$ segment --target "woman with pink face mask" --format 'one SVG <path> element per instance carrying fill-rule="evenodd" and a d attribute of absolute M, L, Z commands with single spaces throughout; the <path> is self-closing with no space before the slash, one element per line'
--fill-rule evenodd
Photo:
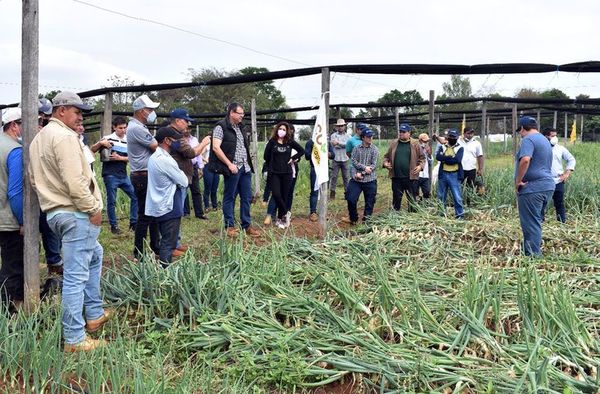
<path fill-rule="evenodd" d="M 266 145 L 264 153 L 265 167 L 267 171 L 267 184 L 271 187 L 272 197 L 276 201 L 277 209 L 277 218 L 276 225 L 283 229 L 290 225 L 287 213 L 287 194 L 289 193 L 293 175 L 293 163 L 304 155 L 304 149 L 292 138 L 291 129 L 287 122 L 279 122 L 274 127 L 272 136 Z M 297 152 L 292 156 L 292 150 Z"/>

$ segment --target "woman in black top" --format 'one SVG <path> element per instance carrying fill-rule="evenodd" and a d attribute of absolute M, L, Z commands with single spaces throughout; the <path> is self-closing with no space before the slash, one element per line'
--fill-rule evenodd
<path fill-rule="evenodd" d="M 289 225 L 287 202 L 293 175 L 294 167 L 293 163 L 301 158 L 304 154 L 304 150 L 297 142 L 293 140 L 290 127 L 287 122 L 279 122 L 274 128 L 272 136 L 265 147 L 264 156 L 265 164 L 267 171 L 267 181 L 271 189 L 272 197 L 275 201 L 277 206 L 277 218 L 276 225 L 280 228 L 287 228 Z M 296 152 L 292 157 L 292 148 Z"/>

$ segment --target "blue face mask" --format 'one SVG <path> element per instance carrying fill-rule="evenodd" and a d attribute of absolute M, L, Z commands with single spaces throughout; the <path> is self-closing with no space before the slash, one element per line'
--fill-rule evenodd
<path fill-rule="evenodd" d="M 173 141 L 170 146 L 171 150 L 173 151 L 177 151 L 179 150 L 181 146 L 181 142 L 179 141 Z"/>
<path fill-rule="evenodd" d="M 157 116 L 155 111 L 153 111 L 149 113 L 146 121 L 147 121 L 148 124 L 152 124 L 156 121 L 157 117 Z"/>

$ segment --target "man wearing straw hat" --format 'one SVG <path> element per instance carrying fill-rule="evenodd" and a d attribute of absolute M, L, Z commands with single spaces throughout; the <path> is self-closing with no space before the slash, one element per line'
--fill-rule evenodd
<path fill-rule="evenodd" d="M 348 174 L 348 163 L 349 159 L 346 150 L 346 145 L 349 139 L 349 137 L 346 132 L 346 123 L 344 119 L 338 119 L 335 125 L 335 132 L 331 134 L 330 140 L 334 150 L 334 157 L 332 161 L 332 166 L 330 178 L 330 198 L 334 200 L 336 193 L 337 179 L 338 173 L 341 169 L 344 188 L 344 193 L 347 188 L 349 175 Z"/>

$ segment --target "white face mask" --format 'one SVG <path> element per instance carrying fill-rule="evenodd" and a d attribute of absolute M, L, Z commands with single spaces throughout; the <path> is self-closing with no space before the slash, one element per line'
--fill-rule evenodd
<path fill-rule="evenodd" d="M 157 115 L 155 111 L 151 111 L 148 115 L 147 118 L 147 122 L 148 124 L 152 124 L 156 121 L 157 117 Z"/>
<path fill-rule="evenodd" d="M 555 136 L 550 139 L 550 142 L 553 147 L 554 146 L 557 144 L 558 144 L 558 138 L 559 137 Z"/>

